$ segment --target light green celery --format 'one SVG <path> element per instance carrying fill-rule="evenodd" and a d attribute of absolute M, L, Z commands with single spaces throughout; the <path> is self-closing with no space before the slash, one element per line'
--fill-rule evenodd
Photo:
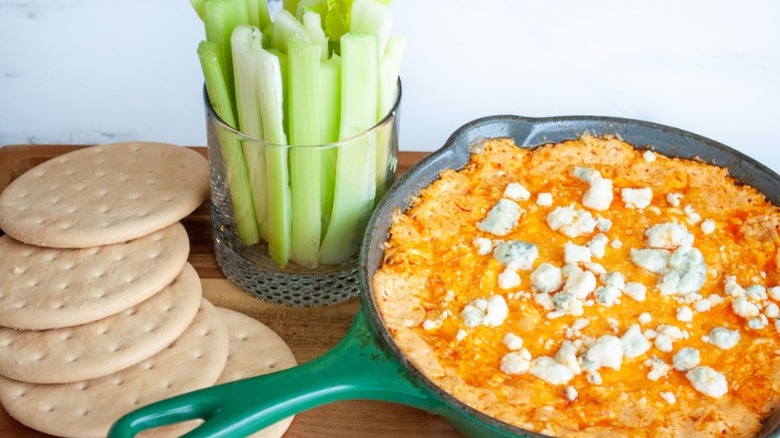
<path fill-rule="evenodd" d="M 329 42 L 321 26 L 321 19 L 319 14 L 315 12 L 307 11 L 303 13 L 303 20 L 302 20 L 304 27 L 311 39 L 312 43 L 319 45 L 321 48 L 321 60 L 324 61 L 328 59 L 329 49 Z"/>
<path fill-rule="evenodd" d="M 376 136 L 369 134 L 339 146 L 334 194 L 334 200 L 330 222 L 320 252 L 322 262 L 328 264 L 340 264 L 347 260 L 357 249 L 364 228 L 372 210 L 375 193 L 376 175 Z M 346 85 L 341 88 L 341 104 L 340 139 L 345 140 L 362 133 L 375 125 L 378 93 L 378 61 L 376 36 L 372 34 L 345 34 L 341 40 L 342 83 Z"/>
<path fill-rule="evenodd" d="M 295 14 L 297 10 L 297 7 L 299 0 L 283 0 L 283 10 L 285 10 L 293 14 Z"/>
<path fill-rule="evenodd" d="M 283 91 L 282 98 L 282 107 L 284 115 L 289 114 L 288 109 L 289 100 L 288 65 L 287 54 L 275 48 L 266 50 L 270 53 L 276 56 L 279 61 L 282 78 L 282 87 Z M 283 117 L 282 124 L 285 133 L 289 132 L 289 117 Z"/>
<path fill-rule="evenodd" d="M 379 93 L 377 115 L 377 121 L 381 120 L 391 109 L 396 100 L 398 83 L 403 55 L 405 50 L 406 40 L 404 36 L 394 35 L 389 38 L 385 53 L 380 59 L 379 70 Z"/>
<path fill-rule="evenodd" d="M 321 234 L 321 150 L 317 147 L 295 147 L 290 150 L 290 180 L 292 213 L 291 236 L 291 260 L 302 266 L 314 268 L 318 265 Z M 291 146 L 317 145 L 322 144 L 320 124 L 320 58 L 321 46 L 297 39 L 290 42 L 288 53 L 289 81 L 289 137 Z"/>
<path fill-rule="evenodd" d="M 272 39 L 272 44 L 274 48 L 279 50 L 283 53 L 287 53 L 290 41 L 294 39 L 302 39 L 307 42 L 311 41 L 309 34 L 302 24 L 292 14 L 285 10 L 281 10 L 276 16 L 274 20 L 274 31 Z"/>
<path fill-rule="evenodd" d="M 272 42 L 274 30 L 274 23 L 272 22 L 266 26 L 263 30 L 263 48 L 267 50 L 272 49 Z"/>
<path fill-rule="evenodd" d="M 337 141 L 339 136 L 341 67 L 341 60 L 339 56 L 334 54 L 329 60 L 322 62 L 320 70 L 320 89 L 321 97 L 320 101 L 321 127 L 322 143 L 332 143 Z M 321 179 L 322 223 L 322 229 L 326 231 L 329 224 L 333 203 L 335 177 L 337 162 L 337 147 L 332 147 L 322 150 L 321 162 L 322 166 Z"/>
<path fill-rule="evenodd" d="M 381 120 L 391 111 L 397 97 L 398 89 L 398 80 L 406 41 L 404 36 L 390 36 L 385 53 L 379 60 L 379 93 L 377 115 L 377 121 Z M 397 148 L 397 142 L 394 133 L 395 126 L 388 125 L 377 130 L 376 192 L 377 201 L 384 195 L 385 189 L 392 177 L 395 170 L 395 163 L 390 163 L 392 148 Z"/>
<path fill-rule="evenodd" d="M 330 41 L 336 42 L 340 41 L 341 37 L 349 31 L 350 11 L 354 0 L 326 0 L 328 13 L 323 18 L 323 28 Z"/>
<path fill-rule="evenodd" d="M 388 40 L 392 23 L 392 17 L 389 10 L 386 6 L 375 0 L 355 0 L 352 6 L 350 22 L 350 33 L 369 33 L 377 35 L 378 53 L 380 57 L 384 55 Z"/>
<path fill-rule="evenodd" d="M 204 7 L 203 5 L 206 0 L 190 0 L 192 6 L 194 10 L 201 20 L 203 20 L 204 16 Z"/>
<path fill-rule="evenodd" d="M 230 46 L 230 41 L 233 29 L 240 24 L 247 24 L 248 20 L 247 9 L 244 0 L 208 0 L 203 3 L 204 18 L 206 39 L 219 45 L 222 58 L 221 67 L 223 71 L 223 77 L 228 78 L 233 78 L 232 52 Z M 227 83 L 228 94 L 232 105 L 234 105 L 235 99 L 233 80 L 229 80 Z M 235 113 L 235 107 L 233 109 Z"/>
<path fill-rule="evenodd" d="M 255 244 L 259 239 L 246 165 L 240 143 L 236 137 L 226 130 L 219 129 L 218 137 L 233 205 L 238 237 L 246 244 Z M 198 53 L 205 80 L 208 97 L 213 109 L 225 123 L 235 127 L 235 118 L 227 87 L 227 82 L 223 74 L 220 48 L 215 42 L 202 41 L 198 48 Z"/>
<path fill-rule="evenodd" d="M 308 11 L 318 13 L 322 18 L 327 12 L 327 5 L 326 0 L 301 0 L 297 6 L 296 18 L 301 22 L 303 22 L 303 14 Z"/>
<path fill-rule="evenodd" d="M 231 41 L 234 69 L 234 78 L 236 90 L 236 103 L 238 118 L 238 129 L 247 136 L 257 139 L 263 139 L 262 121 L 260 111 L 260 97 L 258 87 L 256 51 L 251 46 L 261 47 L 262 33 L 259 28 L 247 25 L 239 25 L 232 34 Z M 257 224 L 260 236 L 267 241 L 268 235 L 266 176 L 265 149 L 262 143 L 249 141 L 243 141 L 243 153 L 245 158 Z"/>
<path fill-rule="evenodd" d="M 252 49 L 258 65 L 258 90 L 260 98 L 260 108 L 263 130 L 263 139 L 270 144 L 266 145 L 265 153 L 267 182 L 268 216 L 268 247 L 269 253 L 275 262 L 282 267 L 286 266 L 290 257 L 291 209 L 287 146 L 287 140 L 284 129 L 284 95 L 283 78 L 284 74 L 282 58 L 253 44 Z"/>
<path fill-rule="evenodd" d="M 248 24 L 263 29 L 272 22 L 266 0 L 245 0 L 249 19 Z M 204 0 L 190 0 L 193 1 L 206 1 Z"/>

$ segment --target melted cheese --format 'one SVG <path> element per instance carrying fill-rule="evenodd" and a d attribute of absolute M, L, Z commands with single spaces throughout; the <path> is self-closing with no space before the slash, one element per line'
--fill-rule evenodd
<path fill-rule="evenodd" d="M 407 211 L 396 215 L 386 246 L 384 262 L 373 278 L 377 302 L 388 329 L 413 364 L 444 390 L 469 405 L 503 421 L 540 433 L 573 436 L 749 436 L 758 432 L 761 420 L 780 408 L 780 320 L 774 320 L 779 284 L 780 210 L 752 188 L 735 184 L 724 169 L 691 161 L 646 154 L 617 139 L 585 138 L 532 149 L 519 148 L 506 139 L 489 140 L 461 171 L 443 171 L 439 179 L 423 190 Z M 520 281 L 499 280 L 507 267 L 479 243 L 489 239 L 494 245 L 517 240 L 534 246 L 537 253 L 523 269 L 514 270 Z M 584 251 L 599 232 L 598 264 L 572 250 Z M 719 328 L 738 332 L 739 340 L 727 350 L 717 334 Z M 521 353 L 513 350 L 504 341 L 510 333 L 523 340 Z M 487 302 L 502 297 L 500 318 L 492 318 Z M 696 350 L 700 357 L 695 369 L 686 354 Z M 499 215 L 496 206 L 511 204 L 511 214 Z M 708 224 L 704 227 L 694 225 L 693 212 Z M 611 181 L 593 189 L 594 181 Z M 433 327 L 424 321 L 442 321 Z"/>

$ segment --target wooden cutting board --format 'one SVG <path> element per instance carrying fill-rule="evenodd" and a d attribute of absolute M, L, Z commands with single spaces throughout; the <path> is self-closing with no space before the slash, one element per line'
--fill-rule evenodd
<path fill-rule="evenodd" d="M 289 344 L 298 362 L 303 363 L 320 356 L 333 347 L 344 336 L 358 309 L 358 299 L 323 308 L 305 309 L 285 307 L 267 303 L 249 296 L 232 285 L 221 272 L 213 254 L 211 228 L 210 206 L 208 200 L 182 222 L 190 235 L 191 247 L 189 260 L 201 277 L 205 296 L 216 305 L 237 310 L 256 318 L 274 330 Z M 459 433 L 448 423 L 438 417 L 416 409 L 382 402 L 364 401 L 349 401 L 329 404 L 297 415 L 285 437 L 456 437 Z M 48 159 L 84 146 L 56 145 L 13 145 L 0 148 L 0 192 L 11 181 L 30 168 Z M 0 437 L 28 437 L 35 438 L 48 436 L 25 427 L 12 418 L 0 407 Z M 427 154 L 417 152 L 400 152 L 398 175 Z M 205 156 L 206 148 L 193 148 Z"/>

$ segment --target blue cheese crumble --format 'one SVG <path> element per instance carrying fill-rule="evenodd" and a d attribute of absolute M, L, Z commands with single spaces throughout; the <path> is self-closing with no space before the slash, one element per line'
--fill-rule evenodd
<path fill-rule="evenodd" d="M 522 210 L 518 204 L 514 201 L 502 198 L 490 210 L 484 220 L 477 224 L 477 228 L 482 231 L 488 232 L 497 236 L 504 236 L 510 233 L 514 227 L 516 227 L 522 214 Z"/>

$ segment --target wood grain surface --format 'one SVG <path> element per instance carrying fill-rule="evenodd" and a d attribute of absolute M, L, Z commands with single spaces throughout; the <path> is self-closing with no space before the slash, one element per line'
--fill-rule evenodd
<path fill-rule="evenodd" d="M 358 308 L 358 299 L 353 299 L 341 304 L 320 308 L 290 308 L 267 303 L 249 296 L 232 285 L 220 271 L 213 253 L 212 244 L 210 207 L 208 200 L 183 221 L 192 245 L 189 260 L 201 277 L 205 296 L 216 305 L 240 311 L 259 320 L 277 332 L 290 346 L 298 362 L 303 363 L 322 355 L 330 349 L 344 336 Z M 370 401 L 346 401 L 323 406 L 298 414 L 284 437 L 450 437 L 460 435 L 451 425 L 438 417 L 416 409 L 387 403 Z M 0 148 L 0 192 L 11 181 L 32 167 L 48 159 L 84 146 L 58 145 L 12 145 Z M 11 418 L 4 410 L 0 409 L 0 437 L 48 437 L 22 425 Z M 398 175 L 427 154 L 418 152 L 401 152 L 399 156 Z M 205 156 L 206 148 L 193 148 Z"/>

